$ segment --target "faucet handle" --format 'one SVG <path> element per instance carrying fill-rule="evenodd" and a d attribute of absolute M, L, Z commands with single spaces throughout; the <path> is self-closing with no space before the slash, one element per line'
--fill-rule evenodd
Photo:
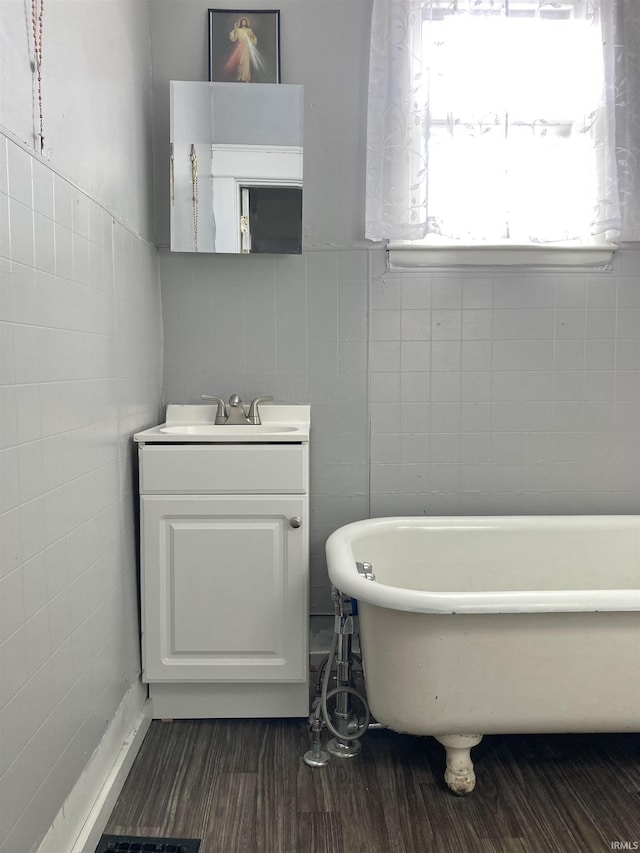
<path fill-rule="evenodd" d="M 268 395 L 268 396 L 257 397 L 251 402 L 248 415 L 247 417 L 250 423 L 256 425 L 260 425 L 261 421 L 258 407 L 260 403 L 274 400 L 273 396 Z"/>
<path fill-rule="evenodd" d="M 201 395 L 201 400 L 216 402 L 217 404 L 217 411 L 214 424 L 219 425 L 225 424 L 228 418 L 225 402 L 220 397 L 207 395 Z"/>

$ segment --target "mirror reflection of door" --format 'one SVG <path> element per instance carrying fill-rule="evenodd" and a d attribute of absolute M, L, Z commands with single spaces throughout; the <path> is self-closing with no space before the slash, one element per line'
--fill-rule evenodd
<path fill-rule="evenodd" d="M 298 254 L 302 253 L 302 189 L 298 187 L 276 186 L 254 186 L 241 188 L 241 231 L 242 253 L 275 253 Z"/>
<path fill-rule="evenodd" d="M 219 253 L 302 253 L 303 125 L 303 86 L 290 84 L 248 84 L 181 81 L 170 81 L 170 177 L 171 251 L 178 252 Z M 242 210 L 242 188 L 247 189 L 246 210 Z M 246 222 L 246 233 L 237 225 Z"/>

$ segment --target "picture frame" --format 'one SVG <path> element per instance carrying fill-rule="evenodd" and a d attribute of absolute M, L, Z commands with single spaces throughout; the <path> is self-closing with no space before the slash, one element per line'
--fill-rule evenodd
<path fill-rule="evenodd" d="M 280 10 L 216 9 L 208 9 L 209 37 L 209 82 L 280 83 Z"/>

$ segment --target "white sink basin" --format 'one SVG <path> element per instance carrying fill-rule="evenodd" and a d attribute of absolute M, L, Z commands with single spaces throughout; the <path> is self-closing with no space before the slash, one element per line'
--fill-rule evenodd
<path fill-rule="evenodd" d="M 306 405 L 265 405 L 260 408 L 260 415 L 263 422 L 259 425 L 240 425 L 228 424 L 216 425 L 214 421 L 217 411 L 216 405 L 183 405 L 169 404 L 166 413 L 166 422 L 135 434 L 133 439 L 139 443 L 242 443 L 305 442 L 309 441 L 310 421 L 310 407 Z"/>
<path fill-rule="evenodd" d="M 297 430 L 297 426 L 278 424 L 244 425 L 186 424 L 185 425 L 165 426 L 159 427 L 159 432 L 174 435 L 196 435 L 216 437 L 245 436 L 251 435 L 266 438 L 275 433 L 277 434 L 293 432 Z"/>

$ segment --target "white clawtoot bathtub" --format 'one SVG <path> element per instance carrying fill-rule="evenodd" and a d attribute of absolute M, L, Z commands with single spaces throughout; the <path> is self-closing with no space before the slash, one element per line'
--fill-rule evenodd
<path fill-rule="evenodd" d="M 335 531 L 325 543 L 331 584 L 358 601 L 359 625 L 367 694 L 371 712 L 380 723 L 398 732 L 435 736 L 447 749 L 446 781 L 457 794 L 468 793 L 475 781 L 469 750 L 487 733 L 616 732 L 640 730 L 640 516 L 534 516 L 526 517 L 405 517 L 373 519 L 349 524 Z"/>

